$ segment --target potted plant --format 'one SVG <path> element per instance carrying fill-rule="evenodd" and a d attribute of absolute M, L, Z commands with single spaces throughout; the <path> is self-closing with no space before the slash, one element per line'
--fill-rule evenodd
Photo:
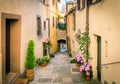
<path fill-rule="evenodd" d="M 88 81 L 92 79 L 93 75 L 92 67 L 91 64 L 87 63 L 82 65 L 81 64 L 80 71 L 85 79 Z"/>
<path fill-rule="evenodd" d="M 34 69 L 36 62 L 35 61 L 34 48 L 34 41 L 32 40 L 30 40 L 28 44 L 27 53 L 25 61 L 26 75 L 26 79 L 27 77 L 28 81 L 32 81 L 34 77 Z"/>
<path fill-rule="evenodd" d="M 76 61 L 76 66 L 79 67 L 83 64 L 83 60 L 82 56 L 77 56 L 75 57 Z"/>
<path fill-rule="evenodd" d="M 46 66 L 49 61 L 48 57 L 46 56 L 45 56 L 41 58 L 41 66 L 44 67 Z"/>

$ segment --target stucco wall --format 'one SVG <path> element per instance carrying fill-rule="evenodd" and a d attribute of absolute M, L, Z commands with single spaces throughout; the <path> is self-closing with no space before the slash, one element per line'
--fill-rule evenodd
<path fill-rule="evenodd" d="M 93 53 L 96 52 L 96 47 L 95 43 L 96 45 L 95 39 L 97 38 L 92 34 L 95 34 L 101 36 L 101 60 L 102 64 L 105 64 L 115 62 L 120 62 L 120 58 L 119 54 L 120 50 L 120 47 L 118 47 L 120 42 L 119 35 L 120 37 L 119 31 L 120 33 L 120 27 L 119 29 L 120 25 L 119 23 L 120 21 L 120 10 L 119 12 L 120 7 L 118 3 L 120 3 L 120 1 L 118 0 L 115 1 L 111 0 L 105 0 L 95 5 L 90 8 L 90 28 L 91 44 L 91 56 L 93 56 L 93 58 L 92 62 L 94 65 L 94 71 L 96 66 L 97 66 L 96 63 L 93 63 L 97 60 L 96 56 L 97 58 L 97 53 Z M 106 51 L 105 41 L 109 42 L 108 43 L 108 45 L 107 52 Z M 106 57 L 106 52 L 107 54 L 107 55 Z"/>
<path fill-rule="evenodd" d="M 101 2 L 91 6 L 89 10 L 89 20 L 90 36 L 91 41 L 90 46 L 90 54 L 93 59 L 93 60 L 89 61 L 92 63 L 94 72 L 94 76 L 96 77 L 96 72 L 97 68 L 96 70 L 97 64 L 97 40 L 96 35 L 101 36 L 101 58 L 102 64 L 105 64 L 115 62 L 120 62 L 120 58 L 119 54 L 120 50 L 119 44 L 120 42 L 119 35 L 120 37 L 119 31 L 120 33 L 120 27 L 119 29 L 120 25 L 119 23 L 120 21 L 120 10 L 119 12 L 120 7 L 119 5 L 120 1 L 118 0 L 112 1 L 114 0 L 102 0 Z M 85 31 L 86 14 L 86 9 L 85 9 L 81 11 L 77 11 L 76 14 L 77 14 L 76 20 L 77 24 L 76 22 L 76 26 L 77 30 L 79 28 L 82 30 L 80 31 Z M 106 52 L 105 41 L 109 42 L 108 43 L 108 46 L 107 51 L 108 49 L 107 53 L 108 55 L 106 58 Z"/>
<path fill-rule="evenodd" d="M 57 40 L 62 40 L 60 39 L 66 40 L 66 31 L 64 30 L 57 29 Z"/>
<path fill-rule="evenodd" d="M 45 21 L 46 19 L 46 14 L 45 16 L 46 11 L 45 9 L 45 5 L 44 5 L 37 1 L 39 0 L 21 0 L 23 1 L 19 0 L 1 0 L 0 3 L 0 16 L 1 16 L 1 12 L 14 14 L 21 15 L 21 41 L 20 58 L 20 72 L 23 72 L 24 70 L 24 61 L 26 56 L 26 52 L 28 41 L 31 39 L 33 39 L 35 43 L 35 53 L 36 57 L 41 57 L 43 54 L 42 42 L 48 37 L 48 29 L 46 28 L 45 32 L 43 26 L 44 19 Z M 37 20 L 37 15 L 40 15 L 41 16 L 42 24 L 41 22 L 42 26 L 42 38 L 38 38 L 36 33 L 37 29 L 37 25 L 36 18 Z M 1 73 L 1 68 L 2 62 L 0 61 L 0 77 L 0 81 L 2 81 L 1 77 L 2 77 Z M 1 48 L 1 42 L 0 44 L 0 59 L 1 61 L 2 57 Z M 0 23 L 0 38 L 1 36 L 1 22 Z M 1 21 L 1 17 L 0 17 L 0 21 Z M 1 37 L 0 39 L 1 41 Z"/>

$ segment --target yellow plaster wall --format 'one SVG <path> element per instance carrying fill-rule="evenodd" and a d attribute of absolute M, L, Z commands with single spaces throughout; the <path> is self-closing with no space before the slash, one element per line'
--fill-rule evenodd
<path fill-rule="evenodd" d="M 49 6 L 50 12 L 50 41 L 52 45 L 52 47 L 50 49 L 50 53 L 54 53 L 58 50 L 57 37 L 57 32 L 56 23 L 56 19 L 58 15 L 57 9 L 58 10 L 56 7 L 57 3 L 58 4 L 57 0 L 53 0 L 56 2 L 54 3 L 56 4 L 52 5 L 52 0 L 49 1 L 50 7 Z M 53 25 L 53 16 L 54 18 L 54 28 Z"/>

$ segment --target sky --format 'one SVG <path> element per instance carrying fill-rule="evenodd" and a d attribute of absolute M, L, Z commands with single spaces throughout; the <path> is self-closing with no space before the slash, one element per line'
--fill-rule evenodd
<path fill-rule="evenodd" d="M 66 2 L 69 1 L 75 1 L 73 0 L 60 0 L 60 4 L 59 2 L 58 7 L 60 11 L 61 12 L 65 12 L 66 6 Z"/>

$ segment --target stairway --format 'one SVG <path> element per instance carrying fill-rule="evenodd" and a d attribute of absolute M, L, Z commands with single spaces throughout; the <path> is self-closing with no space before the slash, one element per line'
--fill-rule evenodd
<path fill-rule="evenodd" d="M 100 82 L 98 83 L 101 84 L 109 84 L 105 79 L 104 83 Z M 115 84 L 117 83 L 113 81 L 111 84 Z"/>
<path fill-rule="evenodd" d="M 10 72 L 7 76 L 7 83 L 5 84 L 14 84 L 17 79 L 20 75 L 20 73 L 16 73 Z"/>
<path fill-rule="evenodd" d="M 5 84 L 28 84 L 28 80 L 22 77 L 23 76 L 19 73 L 12 73 L 12 72 L 8 74 L 7 77 L 7 83 Z"/>

